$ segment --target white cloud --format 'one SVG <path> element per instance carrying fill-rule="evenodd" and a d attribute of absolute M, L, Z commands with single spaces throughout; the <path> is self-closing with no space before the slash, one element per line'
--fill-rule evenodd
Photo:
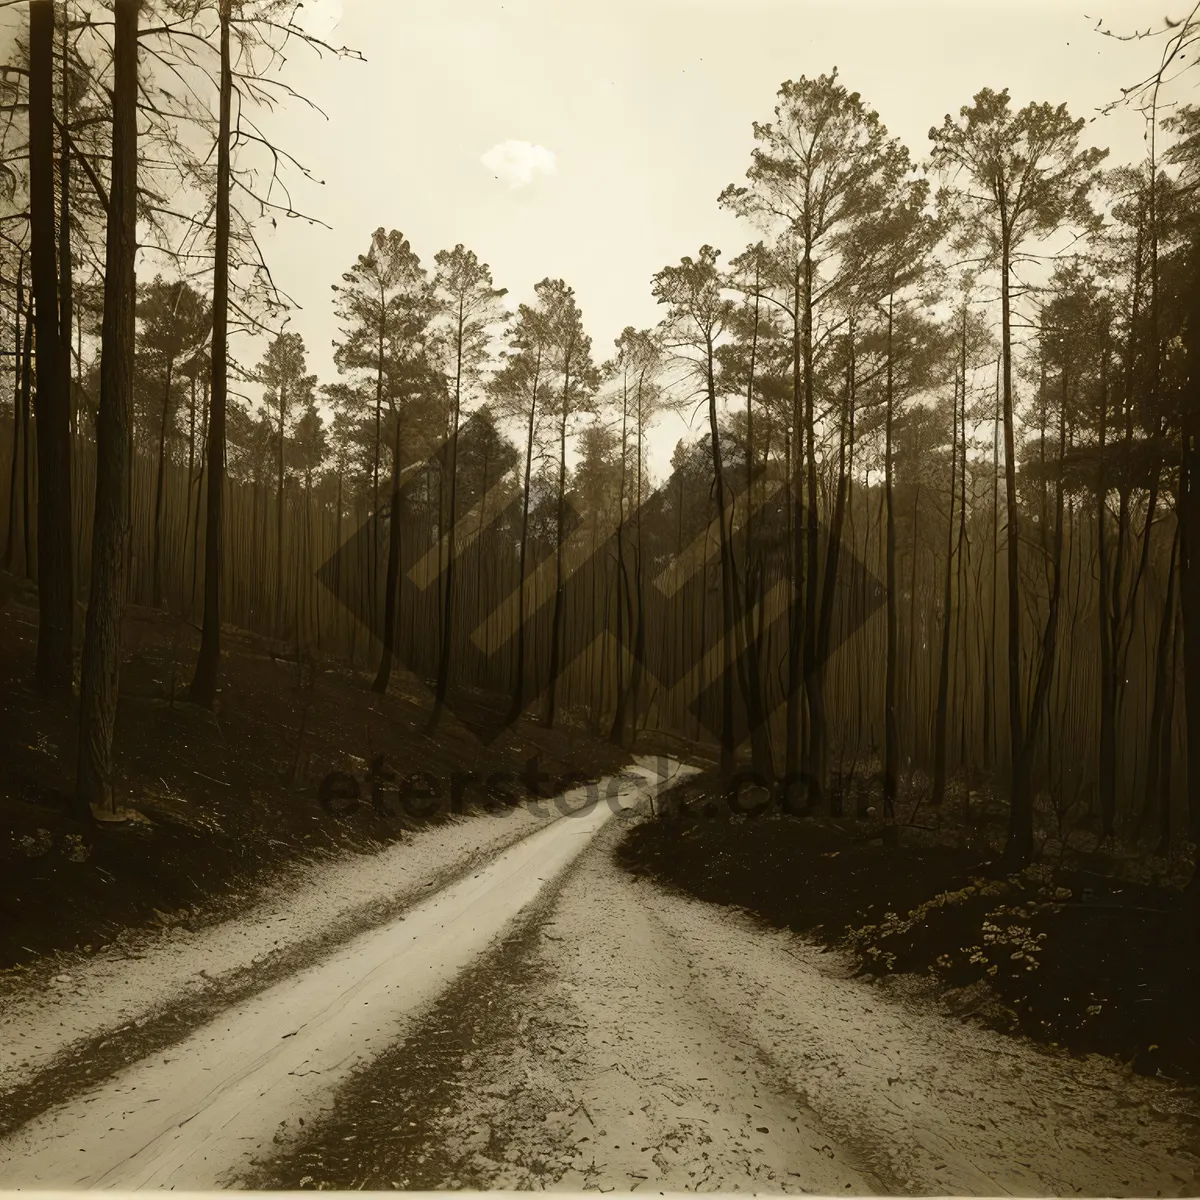
<path fill-rule="evenodd" d="M 514 189 L 529 185 L 537 175 L 557 175 L 556 157 L 553 152 L 542 146 L 519 140 L 508 140 L 492 147 L 481 156 L 480 162 L 498 178 L 506 182 Z"/>

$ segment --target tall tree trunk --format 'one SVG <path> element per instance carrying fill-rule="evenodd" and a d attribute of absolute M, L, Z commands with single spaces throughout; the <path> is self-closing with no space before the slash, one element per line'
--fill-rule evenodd
<path fill-rule="evenodd" d="M 389 543 L 385 582 L 383 642 L 380 662 L 372 688 L 379 693 L 386 693 L 393 663 L 398 609 L 397 598 L 401 547 L 400 430 L 400 416 L 398 410 L 394 416 L 394 427 L 389 514 Z"/>
<path fill-rule="evenodd" d="M 735 638 L 734 589 L 732 577 L 732 557 L 727 516 L 728 508 L 718 425 L 714 364 L 714 348 L 710 340 L 707 349 L 706 374 L 711 450 L 717 499 L 722 601 L 722 643 L 724 650 L 724 668 L 722 672 L 722 713 L 720 747 L 720 772 L 726 776 L 732 775 L 735 758 L 732 688 L 735 665 Z"/>
<path fill-rule="evenodd" d="M 121 649 L 121 620 L 126 599 L 125 544 L 129 537 L 128 502 L 130 467 L 128 428 L 131 422 L 135 325 L 135 262 L 136 250 L 138 17 L 141 0 L 115 0 L 112 169 L 107 230 L 101 357 L 101 389 L 97 428 L 97 472 L 90 589 L 82 656 L 79 743 L 75 803 L 78 814 L 86 818 L 94 809 L 113 813 L 112 746 L 117 707 Z"/>
<path fill-rule="evenodd" d="M 30 0 L 29 37 L 29 165 L 31 253 L 31 280 L 35 303 L 36 357 L 37 482 L 38 486 L 37 571 L 39 599 L 39 625 L 36 678 L 39 688 L 57 695 L 70 694 L 73 678 L 73 635 L 74 609 L 69 381 L 63 371 L 56 254 L 54 175 L 54 100 L 53 93 L 54 13 L 52 0 Z"/>
<path fill-rule="evenodd" d="M 744 595 L 738 598 L 742 628 L 738 648 L 744 666 L 740 675 L 750 732 L 754 769 L 760 778 L 773 782 L 774 766 L 761 661 L 761 638 L 756 636 L 752 617 L 756 608 L 755 581 L 760 574 L 756 567 L 753 512 L 754 448 L 753 403 L 759 332 L 759 277 L 756 263 L 755 299 L 746 402 L 747 435 L 746 440 L 746 515 L 744 525 Z M 735 566 L 731 559 L 731 572 Z"/>
<path fill-rule="evenodd" d="M 912 518 L 912 545 L 910 559 L 906 678 L 908 682 L 909 706 L 911 737 L 908 758 L 910 765 L 916 756 L 919 744 L 918 739 L 923 733 L 924 722 L 919 719 L 919 692 L 915 656 L 917 636 L 917 612 L 916 605 L 917 583 L 917 572 L 919 556 L 919 526 L 920 510 L 919 503 L 921 486 L 919 477 L 914 487 Z"/>
<path fill-rule="evenodd" d="M 337 469 L 335 514 L 335 532 L 334 545 L 340 547 L 342 543 L 343 509 L 343 466 L 339 458 Z M 339 556 L 335 567 L 335 594 L 339 596 L 344 595 L 342 584 L 343 580 L 343 565 L 342 556 Z M 341 614 L 335 608 L 335 618 L 334 633 L 336 638 L 338 621 Z"/>
<path fill-rule="evenodd" d="M 486 497 L 489 485 L 489 446 L 485 440 L 482 466 L 480 491 L 481 495 L 480 510 L 476 531 L 475 582 L 475 596 L 481 600 L 483 596 L 483 568 L 485 555 L 482 534 L 487 513 Z M 490 659 L 491 651 L 490 620 L 484 624 L 484 657 Z"/>
<path fill-rule="evenodd" d="M 591 710 L 590 725 L 593 736 L 599 736 L 603 713 L 605 676 L 607 657 L 602 641 L 599 657 L 599 679 L 596 678 L 597 644 L 595 639 L 588 648 L 587 689 Z M 602 628 L 608 631 L 609 589 L 606 582 L 602 593 L 604 600 L 604 621 L 602 627 L 598 621 L 597 586 L 597 572 L 593 568 L 590 573 L 590 606 L 588 616 L 588 628 L 594 630 Z M 597 516 L 593 513 L 591 523 L 590 563 L 595 564 L 599 530 Z"/>
<path fill-rule="evenodd" d="M 968 485 L 966 400 L 967 396 L 966 344 L 964 336 L 960 350 L 960 373 L 963 379 L 963 392 L 960 408 L 959 437 L 959 468 L 961 495 L 959 514 L 959 527 L 956 551 L 958 558 L 958 592 L 957 621 L 959 633 L 957 641 L 959 660 L 963 665 L 954 677 L 956 681 L 962 679 L 968 660 L 968 634 L 967 587 L 969 576 L 970 543 L 967 532 Z M 968 747 L 967 699 L 970 692 L 964 683 L 962 687 L 962 711 L 960 715 L 960 740 L 959 763 L 964 766 L 973 762 Z"/>
<path fill-rule="evenodd" d="M 277 443 L 276 482 L 276 581 L 274 622 L 277 634 L 282 636 L 286 628 L 284 617 L 285 590 L 283 569 L 285 488 L 285 437 L 286 399 L 286 382 L 281 379 L 279 393 L 279 427 Z"/>
<path fill-rule="evenodd" d="M 1066 413 L 1068 406 L 1068 373 L 1064 364 L 1059 415 L 1059 449 L 1055 475 L 1054 536 L 1049 556 L 1051 577 L 1050 594 L 1046 621 L 1042 633 L 1040 656 L 1030 702 L 1028 724 L 1025 733 L 1026 785 L 1030 790 L 1030 847 L 1032 851 L 1032 762 L 1045 716 L 1055 669 L 1062 590 L 1062 560 L 1064 540 L 1064 471 L 1067 448 Z"/>
<path fill-rule="evenodd" d="M 636 508 L 637 516 L 635 533 L 633 598 L 635 607 L 631 617 L 634 622 L 633 653 L 628 691 L 629 697 L 629 721 L 630 735 L 628 744 L 631 749 L 636 745 L 639 719 L 638 704 L 644 669 L 646 640 L 646 631 L 643 583 L 641 466 L 643 461 L 643 432 L 645 425 L 642 397 L 642 381 L 637 392 Z M 686 619 L 681 612 L 681 621 L 686 624 Z"/>
<path fill-rule="evenodd" d="M 429 726 L 431 730 L 437 728 L 449 690 L 452 665 L 452 643 L 454 634 L 453 613 L 455 593 L 456 557 L 456 532 L 457 459 L 461 411 L 461 399 L 465 320 L 464 296 L 460 294 L 456 334 L 455 384 L 448 466 L 449 484 L 449 509 L 446 533 L 447 559 L 445 570 L 441 641 L 434 707 Z"/>
<path fill-rule="evenodd" d="M 172 378 L 174 363 L 173 357 L 168 357 L 165 376 L 164 393 L 159 432 L 156 475 L 152 572 L 152 605 L 156 608 L 163 608 L 163 596 L 161 572 L 161 528 L 164 497 L 166 432 L 170 414 Z"/>
<path fill-rule="evenodd" d="M 547 699 L 544 723 L 548 728 L 553 726 L 556 714 L 557 678 L 561 662 L 563 633 L 562 629 L 564 594 L 563 563 L 566 467 L 565 463 L 566 435 L 569 410 L 569 392 L 571 364 L 568 356 L 565 369 L 561 406 L 559 474 L 557 504 L 555 567 L 556 590 L 552 621 Z"/>
<path fill-rule="evenodd" d="M 1124 570 L 1130 535 L 1130 508 L 1131 492 L 1128 483 L 1130 461 L 1129 448 L 1132 432 L 1130 427 L 1122 449 L 1120 470 L 1117 481 L 1118 501 L 1115 548 L 1110 557 L 1112 568 L 1106 603 L 1110 627 L 1108 638 L 1109 650 L 1108 663 L 1109 679 L 1102 681 L 1102 695 L 1109 710 L 1105 720 L 1115 729 L 1124 694 L 1124 678 L 1121 668 L 1124 637 L 1129 611 L 1125 603 Z M 1104 836 L 1111 836 L 1114 831 L 1116 808 L 1116 764 L 1114 759 L 1112 785 L 1101 788 L 1099 793 L 1101 824 Z"/>
<path fill-rule="evenodd" d="M 201 501 L 205 494 L 204 486 L 205 478 L 205 462 L 207 458 L 207 443 L 210 409 L 209 395 L 211 379 L 206 379 L 203 386 L 203 398 L 200 422 L 201 439 L 198 455 L 200 466 L 196 473 L 192 523 L 192 552 L 191 559 L 192 567 L 189 593 L 190 597 L 190 611 L 194 612 L 196 600 L 197 567 L 200 555 L 200 515 Z"/>
<path fill-rule="evenodd" d="M 30 418 L 33 371 L 33 334 L 34 328 L 33 297 L 30 293 L 21 354 L 21 377 L 20 410 L 22 454 L 21 459 L 21 501 L 23 562 L 25 578 L 33 578 L 33 534 L 31 530 L 31 427 Z"/>
<path fill-rule="evenodd" d="M 990 768 L 993 761 L 993 752 L 997 749 L 996 722 L 994 711 L 996 683 L 998 676 L 996 661 L 998 605 L 999 549 L 999 454 L 1000 394 L 1000 358 L 997 358 L 994 420 L 993 425 L 992 522 L 991 612 L 985 662 L 988 670 L 988 684 L 985 690 L 984 721 L 985 749 L 985 761 Z"/>
<path fill-rule="evenodd" d="M 369 573 L 370 601 L 369 611 L 373 617 L 377 614 L 379 538 L 379 472 L 381 453 L 381 419 L 385 362 L 385 344 L 386 296 L 381 285 L 379 298 L 380 323 L 377 331 L 377 349 L 373 461 L 372 470 L 373 505 L 372 510 L 372 539 L 370 547 Z M 377 623 L 372 621 L 372 629 L 377 628 Z"/>
<path fill-rule="evenodd" d="M 942 622 L 937 699 L 935 716 L 934 769 L 932 792 L 930 802 L 934 806 L 940 806 L 944 799 L 946 778 L 947 737 L 951 635 L 952 624 L 951 619 L 956 490 L 957 478 L 958 426 L 956 410 L 952 419 L 952 466 L 950 484 L 950 497 L 942 612 Z M 957 408 L 958 395 L 956 379 L 955 399 Z M 965 378 L 963 378 L 964 398 L 965 404 Z M 964 335 L 965 331 L 965 313 L 964 309 Z"/>
<path fill-rule="evenodd" d="M 23 249 L 19 258 L 16 289 L 16 301 L 14 317 L 14 373 L 13 396 L 13 430 L 11 454 L 7 524 L 4 558 L 5 570 L 11 570 L 15 553 L 15 547 L 19 454 L 23 454 L 22 433 L 21 377 L 22 316 L 25 311 L 24 288 L 24 269 L 25 253 Z M 29 323 L 29 313 L 25 318 L 27 327 Z"/>
<path fill-rule="evenodd" d="M 1131 517 L 1131 457 L 1134 438 L 1134 378 L 1141 325 L 1140 317 L 1144 284 L 1143 251 L 1148 231 L 1146 205 L 1140 201 L 1138 205 L 1135 246 L 1126 337 L 1122 353 L 1123 381 L 1120 409 L 1123 419 L 1123 436 L 1119 455 L 1120 468 L 1117 476 L 1118 506 L 1115 553 L 1111 554 L 1111 576 L 1101 579 L 1101 600 L 1109 621 L 1108 678 L 1101 681 L 1102 702 L 1106 710 L 1102 715 L 1102 731 L 1106 725 L 1112 734 L 1111 759 L 1102 769 L 1098 794 L 1102 835 L 1109 838 L 1115 831 L 1117 772 L 1115 727 L 1122 703 L 1125 683 L 1124 660 L 1137 586 L 1136 580 L 1126 597 L 1124 586 L 1126 556 L 1130 553 Z M 1150 528 L 1152 509 L 1147 518 L 1147 535 Z"/>
<path fill-rule="evenodd" d="M 885 585 L 886 633 L 884 723 L 883 805 L 885 821 L 890 828 L 894 823 L 898 786 L 899 735 L 896 709 L 898 632 L 897 609 L 896 536 L 895 529 L 893 475 L 894 393 L 893 350 L 893 314 L 894 297 L 889 296 L 887 331 L 886 360 L 884 489 L 886 513 L 885 522 Z"/>
<path fill-rule="evenodd" d="M 624 531 L 625 527 L 625 486 L 628 445 L 628 368 L 623 372 L 622 389 L 621 437 L 621 465 L 618 494 L 618 517 L 616 533 L 617 569 L 615 692 L 614 716 L 609 732 L 609 740 L 616 745 L 624 745 L 627 696 L 624 673 L 624 621 L 627 610 L 632 622 L 632 597 L 626 562 Z"/>
<path fill-rule="evenodd" d="M 539 347 L 536 358 L 531 390 L 527 432 L 519 558 L 518 609 L 516 617 L 517 646 L 514 690 L 508 716 L 510 721 L 515 721 L 523 711 L 525 702 L 525 668 L 526 644 L 525 599 L 529 511 L 533 452 L 536 423 L 536 414 L 540 380 L 541 352 Z"/>
<path fill-rule="evenodd" d="M 72 368 L 73 288 L 73 271 L 71 229 L 71 177 L 72 147 L 69 135 L 71 108 L 68 67 L 69 57 L 69 6 L 64 3 L 60 32 L 61 75 L 60 80 L 62 114 L 60 128 L 59 170 L 58 281 L 61 374 L 66 395 L 68 434 L 72 457 L 77 453 L 76 444 L 78 433 L 78 397 Z M 78 489 L 73 489 L 71 513 L 73 599 L 80 591 L 84 573 L 82 527 L 84 516 Z"/>
<path fill-rule="evenodd" d="M 1180 601 L 1183 630 L 1183 660 L 1187 773 L 1187 840 L 1200 844 L 1200 263 L 1194 267 L 1185 341 L 1189 369 L 1181 432 L 1177 509 L 1180 543 Z M 1200 884 L 1199 871 L 1190 890 L 1193 895 Z"/>
<path fill-rule="evenodd" d="M 351 672 L 355 671 L 355 666 L 357 646 L 359 636 L 360 622 L 352 618 L 348 621 L 350 632 L 350 642 L 349 659 Z M 357 521 L 361 511 L 357 501 L 354 506 L 354 516 Z M 359 593 L 360 599 L 363 593 Z"/>
<path fill-rule="evenodd" d="M 312 576 L 311 564 L 312 528 L 311 502 L 312 496 L 312 474 L 310 469 L 306 469 L 304 488 L 304 529 L 305 533 L 302 566 L 298 566 L 297 593 L 304 601 L 305 618 L 308 624 L 305 635 L 306 643 L 311 635 L 315 637 L 318 653 L 320 649 L 319 609 L 314 612 L 311 593 L 308 583 Z"/>
<path fill-rule="evenodd" d="M 197 411 L 196 388 L 196 365 L 193 359 L 189 391 L 189 425 L 187 470 L 183 495 L 184 511 L 184 526 L 180 560 L 180 576 L 179 583 L 182 590 L 186 584 L 188 561 L 188 544 L 192 520 L 192 509 L 191 492 L 196 456 L 196 427 Z"/>
<path fill-rule="evenodd" d="M 809 792 L 809 805 L 819 807 L 824 803 L 827 767 L 827 729 L 822 672 L 817 669 L 816 635 L 820 597 L 818 589 L 818 493 L 815 435 L 814 322 L 813 264 L 811 240 L 806 231 L 804 262 L 804 318 L 802 327 L 804 362 L 804 424 L 807 494 L 805 620 L 803 655 L 803 669 L 809 721 L 808 759 L 805 771 Z"/>
<path fill-rule="evenodd" d="M 1007 226 L 1003 238 L 1001 261 L 1003 408 L 1007 533 L 1007 607 L 1008 629 L 1007 653 L 1010 748 L 1010 803 L 1008 836 L 1003 858 L 1007 867 L 1018 868 L 1027 865 L 1033 854 L 1033 809 L 1030 772 L 1025 743 L 1021 679 L 1020 571 L 1020 518 L 1016 484 L 1015 432 L 1012 383 L 1010 271 L 1011 267 Z"/>
<path fill-rule="evenodd" d="M 62 126 L 60 141 L 59 188 L 59 290 L 61 351 L 61 368 L 68 399 L 69 426 L 72 437 L 77 435 L 77 408 L 72 369 L 71 341 L 74 318 L 73 311 L 73 272 L 71 230 L 71 143 L 67 135 L 70 123 L 70 99 L 68 70 L 69 52 L 69 14 L 64 4 L 61 35 L 62 70 L 61 74 Z"/>
<path fill-rule="evenodd" d="M 1175 588 L 1179 542 L 1177 525 L 1171 548 L 1166 589 L 1160 620 L 1155 652 L 1151 718 L 1149 723 L 1147 776 L 1145 794 L 1138 818 L 1137 831 L 1140 835 L 1144 821 L 1161 802 L 1160 783 L 1162 776 L 1164 743 L 1169 748 L 1170 740 L 1168 690 L 1174 631 Z M 1166 795 L 1165 812 L 1159 811 L 1160 838 L 1167 844 L 1159 849 L 1164 854 L 1170 843 L 1169 780 Z"/>
<path fill-rule="evenodd" d="M 1172 840 L 1172 800 L 1175 698 L 1177 693 L 1176 678 L 1183 630 L 1182 621 L 1176 618 L 1173 623 L 1173 631 L 1170 660 L 1167 672 L 1167 692 L 1161 729 L 1159 750 L 1161 763 L 1158 790 L 1159 839 L 1156 849 L 1157 856 L 1166 856 L 1170 852 Z"/>
<path fill-rule="evenodd" d="M 803 467 L 801 430 L 803 422 L 802 391 L 801 266 L 797 264 L 792 285 L 792 355 L 791 436 L 789 440 L 788 471 L 791 489 L 791 551 L 792 587 L 789 603 L 789 634 L 787 648 L 787 683 L 785 729 L 785 759 L 786 793 L 801 783 L 803 749 L 802 742 L 804 602 Z M 799 796 L 784 795 L 785 804 L 794 805 Z"/>
<path fill-rule="evenodd" d="M 220 40 L 220 84 L 217 175 L 212 347 L 212 376 L 207 439 L 207 490 L 205 544 L 204 611 L 200 649 L 190 691 L 192 700 L 210 707 L 215 697 L 220 657 L 220 585 L 222 545 L 222 495 L 224 479 L 228 357 L 228 329 L 230 230 L 230 159 L 232 76 L 230 52 L 231 0 L 219 0 Z"/>
<path fill-rule="evenodd" d="M 853 439 L 855 399 L 855 375 L 854 326 L 851 318 L 848 330 L 849 352 L 846 387 L 846 405 L 839 431 L 838 473 L 833 513 L 829 532 L 813 668 L 821 677 L 821 693 L 823 697 L 824 675 L 829 656 L 833 614 L 836 604 L 837 582 L 847 501 L 849 474 L 847 467 L 847 441 Z M 832 811 L 833 799 L 831 795 L 831 815 L 840 815 Z M 841 792 L 837 797 L 840 804 Z"/>
<path fill-rule="evenodd" d="M 1105 345 L 1101 360 L 1100 403 L 1098 438 L 1099 448 L 1099 477 L 1097 486 L 1096 511 L 1099 584 L 1100 714 L 1098 797 L 1103 826 L 1107 829 L 1111 825 L 1116 806 L 1116 678 L 1114 665 L 1112 575 L 1107 513 L 1107 498 L 1109 487 L 1107 464 L 1108 392 L 1108 351 Z"/>

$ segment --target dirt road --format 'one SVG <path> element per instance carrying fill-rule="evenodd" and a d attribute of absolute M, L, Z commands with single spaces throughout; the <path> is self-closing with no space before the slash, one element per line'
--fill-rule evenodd
<path fill-rule="evenodd" d="M 294 973 L 230 1008 L 165 1050 L 144 1057 L 99 1086 L 26 1122 L 0 1145 L 0 1177 L 8 1187 L 216 1188 L 229 1179 L 281 1126 L 313 1114 L 351 1072 L 400 1037 L 412 1015 L 434 1000 L 574 858 L 622 802 L 637 803 L 641 787 L 656 786 L 653 770 L 644 769 L 612 788 L 600 788 L 616 805 L 579 792 L 569 796 L 570 819 L 553 820 L 395 919 L 353 938 L 309 968 Z M 15 1042 L 54 1033 L 45 1021 L 24 1022 L 5 1015 Z"/>
<path fill-rule="evenodd" d="M 785 933 L 765 930 L 730 910 L 698 903 L 622 873 L 610 857 L 619 829 L 605 829 L 531 916 L 477 972 L 447 993 L 405 1043 L 358 1076 L 320 1127 L 280 1146 L 247 1183 L 273 1187 L 534 1189 L 666 1192 L 692 1190 L 853 1194 L 1182 1196 L 1198 1192 L 1194 1096 L 1101 1059 L 1078 1060 L 947 1017 L 928 998 L 890 994 L 851 976 L 848 964 Z"/>
<path fill-rule="evenodd" d="M 1194 1195 L 1198 1187 L 1194 1096 L 1098 1059 L 1076 1060 L 948 1018 L 928 998 L 887 992 L 850 976 L 846 963 L 782 932 L 766 931 L 731 911 L 690 901 L 622 873 L 611 857 L 621 826 L 602 804 L 585 815 L 542 825 L 446 887 L 255 993 L 109 1078 L 32 1118 L 0 1144 L 0 1178 L 7 1186 L 459 1188 L 1015 1195 Z"/>

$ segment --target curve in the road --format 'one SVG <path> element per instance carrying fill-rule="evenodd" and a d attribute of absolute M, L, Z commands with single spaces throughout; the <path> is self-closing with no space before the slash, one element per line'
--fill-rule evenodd
<path fill-rule="evenodd" d="M 321 963 L 250 998 L 158 1056 L 138 1062 L 100 1087 L 33 1119 L 0 1144 L 0 1174 L 7 1187 L 173 1187 L 194 1190 L 217 1188 L 271 1140 L 283 1123 L 315 1112 L 352 1070 L 400 1037 L 406 1021 L 438 995 L 448 982 L 490 944 L 547 883 L 570 864 L 615 809 L 603 800 L 518 842 L 472 877 L 461 879 L 390 924 L 364 934 Z M 673 763 L 665 780 L 644 767 L 633 768 L 642 782 L 621 781 L 614 796 L 627 805 L 642 790 L 676 781 L 682 768 Z"/>

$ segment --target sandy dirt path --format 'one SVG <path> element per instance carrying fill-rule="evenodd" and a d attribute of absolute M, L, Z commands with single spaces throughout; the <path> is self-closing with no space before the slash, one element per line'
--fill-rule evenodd
<path fill-rule="evenodd" d="M 1196 1094 L 1163 1081 L 1145 1078 L 1099 1055 L 1081 1059 L 947 1016 L 919 989 L 883 989 L 851 976 L 848 962 L 784 932 L 764 930 L 745 917 L 658 892 L 652 905 L 657 925 L 679 950 L 704 966 L 691 977 L 698 992 L 721 1019 L 745 1033 L 787 1086 L 805 1097 L 832 1137 L 859 1148 L 867 1165 L 895 1191 L 943 1195 L 1194 1196 L 1200 1189 L 1200 1142 Z"/>
<path fill-rule="evenodd" d="M 870 1195 L 884 1189 L 854 1150 L 831 1136 L 799 1091 L 790 1087 L 743 1029 L 712 1005 L 702 986 L 708 956 L 683 943 L 656 918 L 658 894 L 652 885 L 633 883 L 610 860 L 612 837 L 608 836 L 575 867 L 528 950 L 540 961 L 542 987 L 528 998 L 518 1030 L 498 1055 L 479 1057 L 477 1070 L 460 1084 L 465 1105 L 438 1133 L 443 1153 L 469 1152 L 456 1177 L 472 1186 L 568 1190 L 813 1192 L 822 1195 Z M 480 1128 L 488 1129 L 497 1158 L 478 1148 Z"/>
<path fill-rule="evenodd" d="M 610 826 L 595 840 L 524 930 L 493 952 L 489 974 L 444 1000 L 408 1048 L 346 1088 L 327 1125 L 277 1153 L 270 1170 L 247 1181 L 260 1186 L 770 1192 L 1097 1196 L 1184 1196 L 1197 1191 L 1195 1095 L 1097 1058 L 1076 1059 L 948 1017 L 927 997 L 890 992 L 851 976 L 848 963 L 785 933 L 763 929 L 738 913 L 693 901 L 624 874 L 610 855 L 621 830 Z"/>
<path fill-rule="evenodd" d="M 218 1187 L 283 1125 L 314 1114 L 348 1073 L 401 1036 L 407 1020 L 434 999 L 578 854 L 613 812 L 603 801 L 587 810 L 586 793 L 573 796 L 582 811 L 552 822 L 394 920 L 360 935 L 309 969 L 294 974 L 233 1007 L 166 1050 L 138 1061 L 106 1082 L 28 1121 L 0 1145 L 0 1179 L 15 1187 L 158 1186 L 195 1189 Z M 641 782 L 626 781 L 614 792 L 618 802 L 635 803 L 655 781 L 653 770 L 640 768 Z"/>
<path fill-rule="evenodd" d="M 305 954 L 314 943 L 338 940 L 386 918 L 390 910 L 421 898 L 454 874 L 546 826 L 558 813 L 548 801 L 537 807 L 521 805 L 494 816 L 479 816 L 424 828 L 374 854 L 354 854 L 285 871 L 247 913 L 190 931 L 181 926 L 141 931 L 92 955 L 74 954 L 58 964 L 46 978 L 30 982 L 11 976 L 7 993 L 0 996 L 0 1093 L 23 1084 L 40 1072 L 60 1064 L 73 1048 L 105 1037 L 135 1022 L 143 1024 L 159 1011 L 191 1002 L 206 993 L 220 993 L 247 973 L 261 978 L 296 949 Z"/>

